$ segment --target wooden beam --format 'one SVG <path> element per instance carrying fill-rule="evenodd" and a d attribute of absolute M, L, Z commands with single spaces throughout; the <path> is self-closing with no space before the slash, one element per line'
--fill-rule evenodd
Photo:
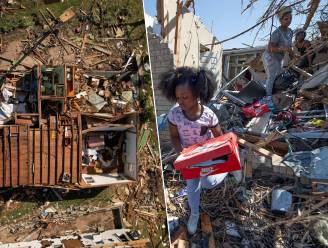
<path fill-rule="evenodd" d="M 78 114 L 77 120 L 78 128 L 78 143 L 77 152 L 78 156 L 77 163 L 77 178 L 79 185 L 81 181 L 82 167 L 81 169 L 82 163 L 82 142 L 83 144 L 82 135 L 82 123 L 81 114 Z"/>
<path fill-rule="evenodd" d="M 255 144 L 261 147 L 263 147 L 278 139 L 279 139 L 284 136 L 284 135 L 287 131 L 280 132 L 276 131 L 272 132 L 266 137 L 267 138 L 261 139 L 259 136 L 259 141 Z"/>
<path fill-rule="evenodd" d="M 294 65 L 293 65 L 290 67 L 299 73 L 303 76 L 307 78 L 313 77 L 311 76 L 313 75 L 309 73 Z"/>
<path fill-rule="evenodd" d="M 182 15 L 183 3 L 179 0 L 177 0 L 177 12 L 176 17 L 175 34 L 175 40 L 174 49 L 174 53 L 177 57 L 178 58 L 177 60 L 179 66 L 179 59 L 180 49 L 181 31 L 181 25 Z"/>
<path fill-rule="evenodd" d="M 214 236 L 211 223 L 210 218 L 207 214 L 203 213 L 201 215 L 201 229 L 205 234 L 209 235 L 208 244 L 207 248 L 214 248 L 216 247 L 215 242 Z"/>
<path fill-rule="evenodd" d="M 275 140 L 265 145 L 266 148 L 276 151 L 277 154 L 280 155 L 285 155 L 288 151 L 288 145 L 287 143 Z M 264 139 L 266 140 L 267 139 L 256 135 L 246 134 L 242 134 L 241 137 L 245 139 L 247 141 L 252 143 L 256 143 L 257 146 L 258 146 L 257 142 L 258 142 Z M 263 146 L 261 142 L 259 146 Z M 266 143 L 265 141 L 264 143 Z"/>
<path fill-rule="evenodd" d="M 138 240 L 125 242 L 114 242 L 111 244 L 102 245 L 96 246 L 95 247 L 109 248 L 114 247 L 120 246 L 123 247 L 127 246 L 130 247 L 147 247 L 147 246 L 150 242 L 150 240 L 148 239 L 142 239 Z"/>
<path fill-rule="evenodd" d="M 73 18 L 76 14 L 73 10 L 73 7 L 71 7 L 67 9 L 59 16 L 60 21 L 62 22 L 66 22 Z"/>
<path fill-rule="evenodd" d="M 253 174 L 253 168 L 252 164 L 253 160 L 253 153 L 252 149 L 248 149 L 247 151 L 247 155 L 245 163 L 245 177 L 250 178 L 252 178 Z"/>
<path fill-rule="evenodd" d="M 256 147 L 258 146 L 256 145 L 251 143 L 246 141 L 246 140 L 239 138 L 238 137 L 238 142 L 241 146 L 252 149 L 255 152 L 259 154 L 268 158 L 272 159 L 272 164 L 275 165 L 279 165 L 283 158 L 280 156 L 274 153 L 263 148 Z"/>
<path fill-rule="evenodd" d="M 176 231 L 174 236 L 172 238 L 171 236 L 171 241 L 172 245 L 178 244 L 179 240 L 186 240 L 187 238 L 187 230 L 185 226 L 180 226 L 178 230 Z"/>
<path fill-rule="evenodd" d="M 303 27 L 304 30 L 306 30 L 309 26 L 314 15 L 320 3 L 320 0 L 312 0 L 310 4 L 311 6 L 310 5 L 310 10 L 307 16 L 306 22 L 305 23 Z"/>

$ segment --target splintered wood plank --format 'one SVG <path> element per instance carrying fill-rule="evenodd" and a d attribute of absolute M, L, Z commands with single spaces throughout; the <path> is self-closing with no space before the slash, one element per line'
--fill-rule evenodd
<path fill-rule="evenodd" d="M 201 215 L 201 228 L 204 233 L 209 235 L 208 248 L 215 248 L 215 241 L 213 232 L 211 223 L 210 218 L 207 214 L 203 213 Z"/>
<path fill-rule="evenodd" d="M 62 22 L 66 22 L 75 16 L 76 14 L 73 10 L 71 6 L 70 8 L 66 9 L 59 17 L 60 21 Z"/>
<path fill-rule="evenodd" d="M 5 180 L 4 182 L 5 176 L 4 177 L 5 173 L 5 168 L 4 155 L 3 157 L 4 153 L 4 147 L 3 140 L 4 142 L 3 138 L 4 139 L 3 133 L 3 129 L 1 130 L 0 131 L 0 187 L 4 187 L 5 185 Z"/>
<path fill-rule="evenodd" d="M 251 149 L 255 152 L 266 157 L 270 159 L 272 159 L 272 164 L 278 166 L 282 160 L 282 157 L 274 153 L 263 148 L 260 148 L 256 146 L 256 145 L 246 141 L 246 140 L 239 138 L 238 139 L 238 143 L 242 146 Z"/>
<path fill-rule="evenodd" d="M 45 126 L 43 126 L 42 129 L 42 168 L 42 184 L 45 185 L 49 184 L 48 178 L 49 162 L 49 153 L 48 134 L 48 128 Z"/>
<path fill-rule="evenodd" d="M 19 139 L 18 137 L 19 143 L 18 149 L 19 157 L 19 168 L 18 172 L 19 174 L 19 179 L 18 184 L 21 185 L 25 185 L 29 184 L 29 161 L 28 142 L 28 127 L 26 126 L 20 126 L 19 131 Z"/>
<path fill-rule="evenodd" d="M 63 172 L 63 165 L 64 167 L 63 158 L 64 147 L 63 144 L 63 129 L 61 128 L 57 133 L 57 146 L 56 150 L 57 156 L 57 167 L 56 165 L 57 171 L 57 182 L 55 183 L 59 183 L 60 182 L 60 178 Z"/>
<path fill-rule="evenodd" d="M 41 132 L 40 129 L 34 129 L 34 166 L 34 184 L 41 184 L 40 175 L 40 150 L 41 146 L 40 133 Z"/>
<path fill-rule="evenodd" d="M 73 184 L 73 174 L 75 174 L 74 167 L 74 163 L 73 159 L 74 155 L 74 129 L 72 125 L 71 130 L 72 138 L 70 140 L 70 169 L 71 181 Z"/>
<path fill-rule="evenodd" d="M 18 159 L 19 154 L 17 154 L 18 140 L 18 135 L 17 133 L 13 133 L 11 129 L 8 142 L 10 147 L 9 148 L 9 155 L 10 173 L 10 178 L 11 186 L 17 186 L 18 184 Z"/>
<path fill-rule="evenodd" d="M 253 166 L 252 168 L 253 162 L 253 154 L 254 154 L 252 150 L 253 149 L 248 149 L 247 155 L 245 163 L 245 176 L 248 178 L 252 178 L 253 174 Z"/>
<path fill-rule="evenodd" d="M 77 160 L 78 166 L 77 174 L 78 176 L 78 180 L 79 184 L 81 182 L 82 166 L 82 124 L 81 115 L 78 115 L 78 126 L 77 124 L 78 132 L 78 147 L 77 151 L 78 161 Z"/>
<path fill-rule="evenodd" d="M 10 170 L 10 164 L 9 151 L 8 147 L 9 148 L 8 138 L 9 134 L 9 129 L 10 128 L 6 127 L 4 129 L 4 151 L 5 169 L 5 185 L 6 187 L 10 187 L 10 175 L 11 177 Z"/>
<path fill-rule="evenodd" d="M 56 117 L 54 116 L 50 116 L 49 129 L 49 134 L 48 132 L 49 138 L 49 143 L 50 147 L 49 156 L 50 161 L 49 168 L 49 172 L 50 180 L 49 184 L 51 185 L 55 185 L 56 183 Z"/>
<path fill-rule="evenodd" d="M 72 179 L 71 170 L 71 152 L 72 140 L 71 138 L 64 138 L 64 153 L 65 151 L 64 169 L 65 173 L 69 174 L 70 175 L 70 179 Z M 67 130 L 68 133 L 71 129 L 71 127 L 68 127 Z M 65 133 L 64 132 L 64 137 L 65 137 Z M 70 181 L 71 183 L 71 180 Z"/>
<path fill-rule="evenodd" d="M 260 138 L 259 136 L 259 141 L 255 144 L 259 147 L 264 147 L 274 141 L 282 137 L 288 132 L 286 131 L 279 132 L 277 131 L 273 131 L 273 132 L 269 134 L 266 138 Z"/>
<path fill-rule="evenodd" d="M 34 129 L 29 129 L 28 135 L 29 153 L 29 184 L 32 185 L 34 184 L 34 165 L 35 149 L 35 145 L 34 147 L 35 141 L 35 134 Z"/>
<path fill-rule="evenodd" d="M 150 247 L 150 240 L 148 239 L 139 239 L 141 240 L 136 240 L 132 241 L 132 240 L 125 242 L 114 242 L 112 243 L 99 246 L 100 247 L 105 248 L 120 247 L 124 247 L 139 248 Z M 66 248 L 66 243 L 65 246 Z M 77 247 L 76 245 L 75 247 Z M 98 247 L 97 245 L 96 247 Z"/>
<path fill-rule="evenodd" d="M 9 145 L 9 154 L 10 174 L 10 178 L 11 186 L 15 186 L 14 187 L 18 186 L 19 170 L 19 165 L 20 154 L 18 150 L 19 148 L 19 126 L 10 126 L 9 129 L 8 143 Z"/>
<path fill-rule="evenodd" d="M 78 149 L 78 133 L 77 129 L 73 128 L 73 138 L 72 142 L 73 146 L 72 147 L 72 156 L 73 154 L 72 163 L 72 183 L 78 183 L 78 157 L 77 153 Z"/>
<path fill-rule="evenodd" d="M 263 138 L 259 136 L 247 134 L 244 134 L 243 136 L 247 141 L 252 143 L 256 143 L 257 148 L 258 146 L 259 141 L 261 146 L 264 145 L 263 147 L 274 151 L 279 155 L 285 155 L 288 151 L 288 144 L 287 144 L 284 142 L 276 140 L 274 140 L 269 143 L 266 142 L 267 138 Z M 262 140 L 264 143 L 261 142 Z"/>
<path fill-rule="evenodd" d="M 49 133 L 49 139 L 50 151 L 49 155 L 50 161 L 49 169 L 50 175 L 50 183 L 51 185 L 55 185 L 56 183 L 56 175 L 55 177 L 56 169 L 55 171 L 56 163 L 56 131 L 53 129 L 51 129 Z"/>

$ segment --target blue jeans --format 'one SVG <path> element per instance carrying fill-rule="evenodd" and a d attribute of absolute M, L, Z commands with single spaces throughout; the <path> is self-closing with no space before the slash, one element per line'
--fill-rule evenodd
<path fill-rule="evenodd" d="M 200 196 L 201 188 L 210 189 L 211 189 L 220 184 L 224 179 L 227 175 L 229 173 L 221 173 L 223 174 L 218 174 L 210 176 L 197 179 L 192 179 L 186 180 L 187 184 L 188 200 L 189 206 L 191 210 L 191 214 L 195 215 L 199 214 L 200 198 Z"/>
<path fill-rule="evenodd" d="M 267 96 L 271 96 L 272 94 L 275 78 L 283 71 L 282 68 L 282 61 L 278 59 L 277 58 L 277 57 L 265 51 L 262 55 L 262 59 L 267 78 L 266 81 L 266 90 Z"/>

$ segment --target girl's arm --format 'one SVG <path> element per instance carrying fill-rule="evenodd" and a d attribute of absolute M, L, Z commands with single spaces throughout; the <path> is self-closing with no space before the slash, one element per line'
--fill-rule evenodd
<path fill-rule="evenodd" d="M 177 153 L 180 153 L 183 149 L 181 145 L 180 139 L 177 127 L 176 126 L 171 124 L 170 122 L 169 125 L 169 130 L 170 134 L 171 142 Z"/>
<path fill-rule="evenodd" d="M 221 128 L 219 124 L 215 127 L 213 128 L 211 128 L 211 132 L 212 132 L 214 137 L 217 137 L 223 135 L 222 129 Z"/>

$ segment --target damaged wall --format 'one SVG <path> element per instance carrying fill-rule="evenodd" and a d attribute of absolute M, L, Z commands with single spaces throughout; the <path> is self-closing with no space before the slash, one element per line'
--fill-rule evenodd
<path fill-rule="evenodd" d="M 168 101 L 161 93 L 159 89 L 159 86 L 161 75 L 174 67 L 173 59 L 173 55 L 171 51 L 168 46 L 168 43 L 161 42 L 160 37 L 154 35 L 150 29 L 148 29 L 148 39 L 150 52 L 150 56 L 152 71 L 152 76 L 155 98 L 155 103 L 157 114 L 157 116 L 167 113 L 169 109 L 173 106 L 172 102 Z M 169 134 L 167 129 L 166 129 L 160 133 L 160 139 L 161 143 L 165 142 L 169 140 Z"/>
<path fill-rule="evenodd" d="M 199 17 L 189 12 L 185 9 L 182 10 L 182 14 L 177 22 L 176 18 L 177 8 L 176 0 L 163 0 L 162 3 L 164 15 L 162 25 L 162 33 L 164 41 L 168 43 L 168 47 L 174 52 L 174 62 L 175 66 L 188 66 L 198 68 L 206 68 L 211 70 L 215 74 L 218 85 L 222 84 L 221 83 L 222 45 L 209 45 L 216 41 L 217 41 L 215 36 L 209 31 L 201 21 Z M 176 42 L 176 24 L 178 27 L 178 36 Z M 175 42 L 178 44 L 175 50 Z"/>
<path fill-rule="evenodd" d="M 181 30 L 179 48 L 179 53 L 177 54 L 176 61 L 176 66 L 189 66 L 197 68 L 206 68 L 210 70 L 214 73 L 218 86 L 221 84 L 222 49 L 221 45 L 207 45 L 213 43 L 217 39 L 207 29 L 201 22 L 198 17 L 190 13 L 185 13 L 182 17 L 181 26 Z"/>

